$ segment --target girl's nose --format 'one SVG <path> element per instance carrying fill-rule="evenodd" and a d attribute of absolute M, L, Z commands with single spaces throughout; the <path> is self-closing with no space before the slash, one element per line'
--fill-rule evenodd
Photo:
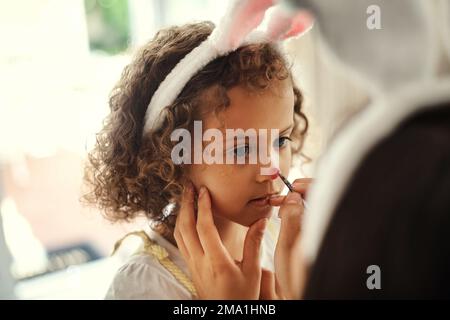
<path fill-rule="evenodd" d="M 274 180 L 278 178 L 279 169 L 277 168 L 276 167 L 276 171 L 270 176 L 272 180 Z"/>
<path fill-rule="evenodd" d="M 269 180 L 275 180 L 278 176 L 279 169 L 276 167 L 272 166 L 268 168 L 265 168 L 264 172 L 259 172 L 258 175 L 258 182 L 263 182 Z"/>

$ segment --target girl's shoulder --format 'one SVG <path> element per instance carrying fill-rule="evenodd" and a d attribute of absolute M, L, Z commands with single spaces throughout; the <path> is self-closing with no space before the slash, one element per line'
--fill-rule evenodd
<path fill-rule="evenodd" d="M 167 264 L 161 262 L 156 255 L 142 249 L 140 252 L 131 256 L 118 270 L 107 292 L 105 299 L 151 299 L 155 300 L 162 299 L 192 299 L 191 293 L 175 277 L 173 271 L 167 268 Z M 179 270 L 185 269 L 180 264 L 179 256 L 175 256 L 176 252 L 173 252 L 173 248 L 167 248 L 167 243 L 159 243 L 157 245 L 161 251 L 168 252 L 168 258 L 172 267 Z"/>
<path fill-rule="evenodd" d="M 191 299 L 190 293 L 181 285 L 177 281 L 159 262 L 157 259 L 147 254 L 143 253 L 134 256 L 127 261 L 117 272 L 107 292 L 105 299 L 151 299 L 155 300 L 160 299 Z"/>

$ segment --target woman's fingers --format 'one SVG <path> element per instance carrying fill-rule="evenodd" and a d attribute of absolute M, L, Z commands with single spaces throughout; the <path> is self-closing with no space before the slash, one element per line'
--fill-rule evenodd
<path fill-rule="evenodd" d="M 292 184 L 293 188 L 296 192 L 301 194 L 303 198 L 305 198 L 311 183 L 313 182 L 313 179 L 309 178 L 299 178 L 301 179 L 296 179 Z M 276 196 L 278 197 L 273 197 L 269 199 L 270 205 L 275 206 L 281 206 L 283 203 L 286 196 Z"/>
<path fill-rule="evenodd" d="M 296 192 L 289 192 L 279 211 L 279 215 L 281 219 L 281 225 L 278 240 L 275 251 L 275 265 L 276 279 L 275 290 L 279 296 L 292 298 L 298 296 L 301 274 L 298 265 L 300 258 L 300 240 L 303 209 L 303 203 L 301 195 Z"/>
<path fill-rule="evenodd" d="M 259 220 L 252 224 L 247 232 L 244 242 L 243 254 L 242 269 L 245 274 L 249 275 L 254 274 L 259 270 L 260 266 L 260 258 L 261 244 L 264 234 L 265 229 L 267 224 L 267 219 L 265 218 Z"/>
<path fill-rule="evenodd" d="M 178 249 L 179 249 L 181 254 L 187 262 L 189 262 L 191 257 L 190 258 L 189 252 L 185 244 L 182 236 L 180 232 L 175 229 L 174 233 L 174 237 L 177 244 Z"/>
<path fill-rule="evenodd" d="M 298 193 L 299 193 L 304 197 L 305 197 L 311 184 L 313 181 L 313 179 L 311 178 L 300 178 L 293 181 L 292 184 L 293 189 Z"/>
<path fill-rule="evenodd" d="M 206 255 L 210 257 L 211 262 L 218 264 L 227 263 L 234 265 L 233 260 L 224 246 L 214 223 L 211 206 L 211 201 L 209 193 L 206 187 L 201 187 L 199 192 L 197 222 L 196 228 L 202 246 Z"/>
<path fill-rule="evenodd" d="M 258 299 L 260 290 L 260 276 L 259 253 L 265 221 L 250 228 L 246 238 L 245 259 L 241 262 L 235 262 L 223 244 L 214 222 L 210 195 L 206 188 L 201 188 L 198 201 L 197 218 L 195 219 L 193 190 L 189 190 L 185 192 L 177 221 L 175 231 L 175 238 L 182 254 L 189 257 L 188 266 L 199 297 L 211 299 Z M 246 274 L 243 269 L 248 270 Z"/>
<path fill-rule="evenodd" d="M 276 291 L 275 286 L 275 277 L 274 273 L 266 269 L 262 268 L 261 273 L 260 297 L 260 300 L 273 300 L 277 299 Z"/>
<path fill-rule="evenodd" d="M 286 196 L 275 196 L 277 197 L 273 197 L 269 199 L 269 202 L 271 206 L 281 206 Z"/>
<path fill-rule="evenodd" d="M 305 196 L 313 180 L 312 178 L 301 178 L 294 180 L 295 181 L 291 184 L 293 185 L 295 191 Z"/>
<path fill-rule="evenodd" d="M 301 226 L 301 217 L 303 213 L 303 205 L 302 198 L 300 194 L 295 192 L 290 192 L 286 197 L 284 204 L 280 208 L 279 212 L 279 216 L 281 219 L 281 224 L 279 237 L 278 244 L 289 247 L 295 242 L 300 234 Z"/>
<path fill-rule="evenodd" d="M 204 253 L 203 249 L 196 231 L 196 224 L 194 212 L 194 190 L 192 184 L 191 184 L 186 187 L 184 191 L 180 209 L 176 223 L 175 234 L 179 233 L 177 237 L 180 239 L 182 234 L 182 236 L 184 247 L 189 257 L 201 257 Z"/>

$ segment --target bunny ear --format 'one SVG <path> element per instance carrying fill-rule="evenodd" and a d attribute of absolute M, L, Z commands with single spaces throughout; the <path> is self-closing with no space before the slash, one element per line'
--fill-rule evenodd
<path fill-rule="evenodd" d="M 232 2 L 227 13 L 222 19 L 217 27 L 211 36 L 211 39 L 219 52 L 225 52 L 237 49 L 244 40 L 247 35 L 261 23 L 264 17 L 266 10 L 274 4 L 274 0 L 231 0 Z"/>
<path fill-rule="evenodd" d="M 292 16 L 291 25 L 289 30 L 282 38 L 282 39 L 286 39 L 292 37 L 298 36 L 305 33 L 311 29 L 314 23 L 314 19 L 312 15 L 307 11 L 299 11 L 293 18 Z"/>
<path fill-rule="evenodd" d="M 292 37 L 302 34 L 306 32 L 311 28 L 313 24 L 313 20 L 312 15 L 308 12 L 303 10 L 301 11 L 291 12 L 287 11 L 281 7 L 274 7 L 274 9 L 271 13 L 267 26 L 266 33 L 266 37 L 271 41 L 283 40 Z"/>

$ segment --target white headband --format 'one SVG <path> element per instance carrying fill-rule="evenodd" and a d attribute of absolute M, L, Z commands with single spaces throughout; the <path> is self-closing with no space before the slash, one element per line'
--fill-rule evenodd
<path fill-rule="evenodd" d="M 274 7 L 265 31 L 256 30 L 263 20 L 266 11 L 274 5 L 275 0 L 231 0 L 231 4 L 220 22 L 207 39 L 181 59 L 161 83 L 152 97 L 145 114 L 143 135 L 162 124 L 161 112 L 163 108 L 172 104 L 190 79 L 210 62 L 219 57 L 227 54 L 244 45 L 255 43 L 274 42 L 303 34 L 312 27 L 312 18 L 307 12 L 290 12 L 278 5 Z"/>

